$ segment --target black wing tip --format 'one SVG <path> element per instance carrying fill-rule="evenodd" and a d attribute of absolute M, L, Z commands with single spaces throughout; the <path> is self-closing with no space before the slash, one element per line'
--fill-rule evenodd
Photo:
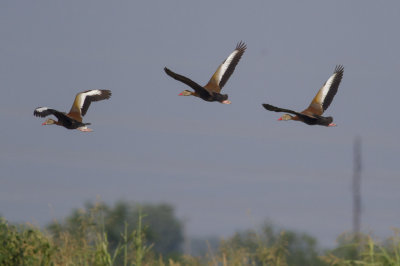
<path fill-rule="evenodd" d="M 105 89 L 99 89 L 100 92 L 101 90 L 100 98 L 101 96 L 101 100 L 109 99 L 112 95 L 112 94 L 111 90 Z"/>
<path fill-rule="evenodd" d="M 42 112 L 39 112 L 36 110 L 44 107 L 38 107 L 34 109 L 33 115 L 39 117 L 40 117 L 41 113 Z"/>
<path fill-rule="evenodd" d="M 262 105 L 266 110 L 273 111 L 273 109 L 274 109 L 272 105 L 263 103 Z"/>
<path fill-rule="evenodd" d="M 105 89 L 94 89 L 97 90 L 101 92 L 100 95 L 97 95 L 95 96 L 95 101 L 98 100 L 102 100 L 109 99 L 112 95 L 112 94 L 111 90 Z M 96 99 L 96 98 L 98 98 L 100 99 Z M 90 91 L 92 90 L 87 90 Z"/>
<path fill-rule="evenodd" d="M 39 107 L 35 108 L 35 109 L 33 113 L 34 116 L 39 117 L 45 117 L 49 115 L 54 110 L 52 110 L 49 108 L 46 109 L 40 112 L 36 109 L 45 108 L 43 107 Z"/>
<path fill-rule="evenodd" d="M 235 50 L 243 51 L 244 52 L 247 48 L 247 47 L 246 43 L 241 40 L 241 41 L 238 42 L 236 46 Z"/>
<path fill-rule="evenodd" d="M 101 90 L 102 92 L 102 96 L 104 93 L 104 99 L 109 99 L 112 95 L 112 94 L 111 90 Z"/>
<path fill-rule="evenodd" d="M 164 70 L 166 74 L 172 77 L 173 77 L 175 73 L 168 68 L 166 67 L 164 67 Z"/>
<path fill-rule="evenodd" d="M 101 92 L 100 97 L 101 95 L 101 99 L 108 99 L 110 98 L 112 94 L 111 90 L 105 89 L 89 89 L 91 90 L 82 91 L 84 92 L 80 92 L 76 95 L 78 95 L 82 93 L 86 93 L 92 91 L 97 90 Z"/>
<path fill-rule="evenodd" d="M 336 65 L 334 72 L 334 73 L 338 73 L 343 74 L 344 70 L 344 66 L 340 64 L 338 65 Z"/>

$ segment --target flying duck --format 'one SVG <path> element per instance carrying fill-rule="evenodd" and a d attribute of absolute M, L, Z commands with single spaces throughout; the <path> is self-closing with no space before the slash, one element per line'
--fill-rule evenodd
<path fill-rule="evenodd" d="M 341 65 L 336 65 L 334 72 L 330 77 L 320 89 L 312 101 L 308 108 L 301 112 L 298 112 L 273 106 L 268 104 L 263 104 L 264 108 L 270 111 L 280 112 L 284 112 L 289 113 L 294 115 L 285 114 L 277 120 L 294 120 L 303 122 L 309 125 L 336 126 L 333 122 L 333 117 L 323 117 L 322 115 L 324 112 L 330 105 L 333 99 L 336 94 L 344 73 L 344 67 Z"/>
<path fill-rule="evenodd" d="M 228 80 L 234 71 L 236 66 L 241 58 L 247 47 L 245 43 L 241 41 L 237 45 L 235 49 L 221 65 L 217 69 L 209 81 L 204 87 L 200 85 L 188 78 L 184 76 L 177 74 L 165 67 L 164 70 L 166 74 L 179 81 L 182 82 L 192 88 L 194 91 L 185 90 L 178 95 L 182 96 L 195 96 L 210 102 L 217 101 L 224 104 L 229 104 L 232 102 L 228 100 L 228 94 L 220 94 L 221 90 Z"/>
<path fill-rule="evenodd" d="M 83 132 L 89 132 L 94 131 L 86 127 L 91 123 L 83 123 L 82 118 L 86 113 L 92 101 L 98 101 L 108 99 L 111 97 L 111 90 L 100 90 L 96 89 L 94 90 L 89 90 L 81 92 L 76 95 L 75 100 L 68 114 L 46 107 L 39 107 L 34 110 L 34 116 L 41 117 L 45 117 L 49 115 L 53 115 L 59 120 L 57 121 L 50 118 L 45 121 L 42 125 L 50 125 L 54 124 L 57 125 L 62 126 L 68 129 L 75 129 L 79 130 Z"/>

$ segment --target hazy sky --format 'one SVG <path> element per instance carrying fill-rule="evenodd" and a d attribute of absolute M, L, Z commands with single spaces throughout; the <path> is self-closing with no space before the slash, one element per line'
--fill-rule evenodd
<path fill-rule="evenodd" d="M 55 218 L 62 218 L 88 200 L 94 201 L 99 198 L 110 204 L 120 199 L 137 202 L 170 203 L 176 207 L 177 215 L 187 221 L 188 235 L 203 236 L 214 234 L 227 237 L 236 230 L 256 227 L 267 219 L 283 227 L 307 232 L 318 238 L 324 246 L 332 245 L 339 234 L 352 228 L 351 174 L 353 137 L 360 135 L 363 141 L 362 228 L 379 236 L 390 235 L 390 227 L 400 227 L 400 153 L 398 106 L 400 95 L 398 81 L 400 73 L 400 3 L 396 1 L 164 1 L 60 1 L 18 1 L 0 0 L 0 81 L 2 95 L 0 99 L 1 122 L 0 157 L 0 213 L 10 221 L 29 222 L 43 225 Z M 336 128 L 310 126 L 297 122 L 277 122 L 279 114 L 265 111 L 261 106 L 263 102 L 299 110 L 306 107 L 321 86 L 333 72 L 336 64 L 343 64 L 345 68 L 343 81 L 333 102 L 325 114 L 333 116 Z M 205 84 L 221 62 L 231 53 L 239 40 L 245 41 L 248 48 L 224 90 L 233 104 L 208 103 L 193 97 L 178 97 L 185 86 L 167 76 L 163 71 L 164 66 L 191 78 L 200 84 Z M 33 109 L 41 105 L 68 112 L 77 92 L 96 88 L 111 89 L 113 94 L 110 100 L 92 104 L 84 120 L 92 123 L 93 133 L 85 133 L 54 126 L 40 126 L 44 119 L 33 117 Z"/>

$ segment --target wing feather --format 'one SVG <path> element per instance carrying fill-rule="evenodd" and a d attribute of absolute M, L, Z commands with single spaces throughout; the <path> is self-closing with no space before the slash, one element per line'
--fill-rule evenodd
<path fill-rule="evenodd" d="M 314 98 L 309 106 L 305 111 L 310 111 L 318 115 L 322 115 L 325 110 L 329 107 L 333 100 L 333 99 L 337 92 L 344 73 L 344 67 L 341 65 L 336 65 L 334 72 L 320 89 Z"/>
<path fill-rule="evenodd" d="M 165 67 L 164 70 L 166 73 L 168 75 L 176 80 L 177 80 L 187 85 L 193 89 L 201 98 L 205 98 L 210 97 L 210 93 L 201 86 L 195 82 L 188 78 L 184 76 L 178 74 Z"/>
<path fill-rule="evenodd" d="M 262 104 L 265 109 L 270 111 L 279 112 L 283 112 L 290 113 L 296 115 L 304 115 L 300 113 L 289 109 L 286 109 L 273 106 L 269 104 Z"/>
<path fill-rule="evenodd" d="M 54 115 L 58 120 L 60 122 L 69 121 L 71 120 L 65 113 L 57 111 L 57 110 L 46 107 L 39 107 L 35 109 L 33 115 L 39 117 L 45 117 L 50 115 Z"/>
<path fill-rule="evenodd" d="M 96 89 L 94 90 L 88 90 L 77 94 L 75 98 L 75 100 L 72 106 L 68 115 L 76 119 L 77 121 L 82 122 L 82 117 L 86 114 L 91 102 L 103 100 L 111 98 L 111 94 L 112 94 L 110 90 L 102 90 Z"/>
<path fill-rule="evenodd" d="M 228 57 L 218 68 L 205 87 L 205 88 L 211 92 L 215 92 L 219 93 L 233 73 L 237 65 L 245 51 L 247 47 L 244 42 L 240 41 L 237 45 L 235 49 Z"/>

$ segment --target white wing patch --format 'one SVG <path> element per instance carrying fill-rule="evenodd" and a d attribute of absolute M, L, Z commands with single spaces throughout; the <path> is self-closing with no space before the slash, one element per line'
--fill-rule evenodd
<path fill-rule="evenodd" d="M 37 112 L 43 112 L 49 109 L 48 107 L 41 107 L 34 110 Z"/>
<path fill-rule="evenodd" d="M 217 78 L 218 78 L 217 83 L 219 84 L 222 78 L 232 61 L 235 56 L 238 52 L 238 50 L 236 50 L 232 52 L 225 61 L 221 64 L 219 74 Z"/>
<path fill-rule="evenodd" d="M 322 89 L 321 90 L 321 103 L 323 103 L 331 87 L 336 75 L 336 73 L 334 73 L 326 82 Z"/>
<path fill-rule="evenodd" d="M 89 90 L 91 91 L 84 92 L 79 94 L 77 103 L 77 107 L 81 110 L 85 101 L 85 99 L 87 96 L 100 95 L 103 93 L 99 90 Z"/>

